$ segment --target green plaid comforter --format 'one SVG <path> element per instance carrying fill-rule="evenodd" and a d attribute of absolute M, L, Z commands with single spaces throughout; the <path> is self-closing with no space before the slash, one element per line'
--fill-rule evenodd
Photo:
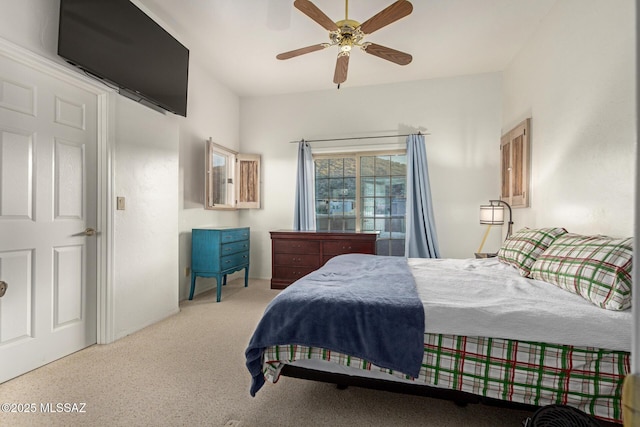
<path fill-rule="evenodd" d="M 419 376 L 414 382 L 427 385 L 458 390 L 496 399 L 535 405 L 563 404 L 575 407 L 600 419 L 622 423 L 621 399 L 623 379 L 630 371 L 630 353 L 621 351 L 613 351 L 587 347 L 579 347 L 481 337 L 471 337 L 425 333 L 423 362 Z M 293 345 L 267 347 L 264 354 L 263 369 L 266 380 L 275 383 L 278 379 L 283 363 L 304 359 L 317 359 L 365 370 L 385 372 L 396 377 L 411 379 L 402 373 L 378 367 L 364 360 L 324 349 Z"/>

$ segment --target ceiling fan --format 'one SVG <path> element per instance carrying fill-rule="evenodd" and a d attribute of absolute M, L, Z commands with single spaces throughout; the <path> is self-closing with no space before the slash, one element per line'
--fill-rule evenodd
<path fill-rule="evenodd" d="M 358 47 L 367 53 L 400 65 L 408 65 L 412 60 L 412 55 L 370 42 L 362 41 L 366 36 L 410 14 L 414 8 L 408 0 L 398 0 L 361 24 L 348 18 L 348 0 L 345 0 L 345 19 L 335 22 L 333 21 L 309 0 L 294 0 L 294 6 L 303 13 L 329 31 L 329 43 L 321 43 L 278 54 L 276 58 L 282 60 L 288 59 L 334 46 L 340 46 L 336 64 L 333 82 L 339 86 L 346 81 L 351 48 Z"/>

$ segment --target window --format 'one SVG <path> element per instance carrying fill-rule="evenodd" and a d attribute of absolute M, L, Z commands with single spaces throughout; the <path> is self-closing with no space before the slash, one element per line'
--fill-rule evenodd
<path fill-rule="evenodd" d="M 406 153 L 402 151 L 377 153 L 362 153 L 314 156 L 315 170 L 316 228 L 321 231 L 379 231 L 377 254 L 404 256 L 406 197 Z"/>
<path fill-rule="evenodd" d="M 260 208 L 260 155 L 253 155 L 241 154 L 214 143 L 208 139 L 206 147 L 206 154 L 205 209 L 229 209 Z"/>
<path fill-rule="evenodd" d="M 501 137 L 501 200 L 506 202 L 512 207 L 529 207 L 529 152 L 530 141 L 529 137 L 530 119 L 526 119 L 510 131 Z"/>

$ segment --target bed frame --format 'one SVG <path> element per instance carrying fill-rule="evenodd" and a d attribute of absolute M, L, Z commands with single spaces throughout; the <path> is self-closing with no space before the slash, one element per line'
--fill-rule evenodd
<path fill-rule="evenodd" d="M 405 383 L 374 378 L 363 377 L 317 370 L 290 365 L 285 365 L 281 371 L 281 375 L 293 378 L 309 380 L 334 384 L 341 390 L 351 386 L 397 393 L 448 400 L 459 406 L 465 406 L 470 403 L 476 404 L 480 403 L 489 405 L 522 410 L 534 411 L 540 407 L 536 406 L 486 397 L 462 391 L 416 384 Z"/>

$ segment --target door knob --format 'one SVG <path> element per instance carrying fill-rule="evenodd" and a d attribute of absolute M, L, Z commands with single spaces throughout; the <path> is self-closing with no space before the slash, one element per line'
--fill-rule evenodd
<path fill-rule="evenodd" d="M 8 284 L 4 281 L 0 281 L 0 298 L 3 297 L 6 292 L 7 288 L 8 288 Z"/>
<path fill-rule="evenodd" d="M 99 233 L 95 229 L 88 227 L 90 228 L 86 228 L 84 231 L 74 234 L 72 235 L 74 236 L 94 236 Z"/>

